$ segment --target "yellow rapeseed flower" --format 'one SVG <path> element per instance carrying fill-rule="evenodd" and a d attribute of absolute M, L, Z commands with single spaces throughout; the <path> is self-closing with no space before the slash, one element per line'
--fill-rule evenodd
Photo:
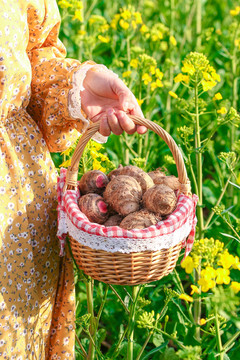
<path fill-rule="evenodd" d="M 216 82 L 212 80 L 208 81 L 206 80 L 202 80 L 201 82 L 203 89 L 203 91 L 207 91 L 213 88 L 216 84 Z"/>
<path fill-rule="evenodd" d="M 219 284 L 226 284 L 226 285 L 230 283 L 230 276 L 229 278 L 230 271 L 227 269 L 222 268 L 218 268 L 216 271 L 217 276 L 216 279 L 216 283 Z"/>
<path fill-rule="evenodd" d="M 217 109 L 217 113 L 222 114 L 223 115 L 227 113 L 227 111 L 226 107 L 221 107 L 218 111 Z"/>
<path fill-rule="evenodd" d="M 147 73 L 144 73 L 142 77 L 142 81 L 143 80 L 145 85 L 148 85 L 152 80 L 151 76 Z"/>
<path fill-rule="evenodd" d="M 100 31 L 103 33 L 109 30 L 109 26 L 110 28 L 109 24 L 105 24 L 100 27 Z"/>
<path fill-rule="evenodd" d="M 110 37 L 108 36 L 105 37 L 101 35 L 98 35 L 98 39 L 102 42 L 105 43 L 109 43 L 110 41 Z"/>
<path fill-rule="evenodd" d="M 100 170 L 101 166 L 101 164 L 98 160 L 94 159 L 93 162 L 93 170 Z"/>
<path fill-rule="evenodd" d="M 240 12 L 240 6 L 238 6 L 234 9 L 230 10 L 230 15 L 235 16 L 237 16 Z"/>
<path fill-rule="evenodd" d="M 221 92 L 220 94 L 219 92 L 215 94 L 213 98 L 213 100 L 222 100 L 222 97 Z"/>
<path fill-rule="evenodd" d="M 74 14 L 73 20 L 79 20 L 81 23 L 83 19 L 82 15 L 82 11 L 80 10 L 76 10 Z"/>
<path fill-rule="evenodd" d="M 211 266 L 207 266 L 206 268 L 201 271 L 201 277 L 205 278 L 206 280 L 210 280 L 215 279 L 216 275 L 216 270 Z"/>
<path fill-rule="evenodd" d="M 151 40 L 154 42 L 158 41 L 159 38 L 158 35 L 154 34 L 152 35 L 151 36 Z"/>
<path fill-rule="evenodd" d="M 195 69 L 193 65 L 194 64 L 189 63 L 185 61 L 183 61 L 183 65 L 185 65 L 181 68 L 182 72 L 187 73 L 190 75 L 193 75 L 195 73 Z"/>
<path fill-rule="evenodd" d="M 137 28 L 137 24 L 135 20 L 132 20 L 131 23 L 133 29 L 135 30 Z"/>
<path fill-rule="evenodd" d="M 195 293 L 199 294 L 200 292 L 199 288 L 195 285 L 191 284 L 191 290 L 192 288 L 190 295 L 193 295 Z"/>
<path fill-rule="evenodd" d="M 191 274 L 194 268 L 194 265 L 193 260 L 191 256 L 187 256 L 181 263 L 181 267 L 184 268 L 186 273 Z"/>
<path fill-rule="evenodd" d="M 73 6 L 69 1 L 65 0 L 60 0 L 58 4 L 61 8 L 68 8 Z"/>
<path fill-rule="evenodd" d="M 178 45 L 177 44 L 176 38 L 175 37 L 171 35 L 169 39 L 171 44 L 174 46 Z"/>
<path fill-rule="evenodd" d="M 120 14 L 115 14 L 114 18 L 111 20 L 110 25 L 115 31 L 117 29 L 117 25 L 120 18 Z"/>
<path fill-rule="evenodd" d="M 133 59 L 130 61 L 130 65 L 131 67 L 136 69 L 138 67 L 139 61 L 137 59 Z"/>
<path fill-rule="evenodd" d="M 68 168 L 71 164 L 71 159 L 65 161 L 58 167 L 63 167 Z"/>
<path fill-rule="evenodd" d="M 240 257 L 236 256 L 233 258 L 235 259 L 235 263 L 232 265 L 234 269 L 240 270 L 240 265 L 239 258 Z"/>
<path fill-rule="evenodd" d="M 212 72 L 211 73 L 212 79 L 217 81 L 218 82 L 222 81 L 221 80 L 221 78 L 219 74 L 218 74 L 214 71 Z"/>
<path fill-rule="evenodd" d="M 135 12 L 134 15 L 135 19 L 137 24 L 142 24 L 142 17 L 140 12 Z"/>
<path fill-rule="evenodd" d="M 144 33 L 148 32 L 149 28 L 144 24 L 143 24 L 140 29 L 140 32 L 143 33 Z"/>
<path fill-rule="evenodd" d="M 216 32 L 217 33 L 215 34 L 222 35 L 222 33 L 221 29 L 217 29 Z"/>
<path fill-rule="evenodd" d="M 204 79 L 208 81 L 211 81 L 212 79 L 211 75 L 207 72 L 205 71 L 203 71 L 202 74 Z"/>
<path fill-rule="evenodd" d="M 130 19 L 132 15 L 129 9 L 125 9 L 120 13 L 122 14 L 120 14 L 123 19 L 126 20 Z"/>
<path fill-rule="evenodd" d="M 181 73 L 180 73 L 174 78 L 174 82 L 176 83 L 181 82 L 183 78 L 183 74 Z"/>
<path fill-rule="evenodd" d="M 201 325 L 201 326 L 206 324 L 206 319 L 202 318 L 199 320 L 199 325 Z"/>
<path fill-rule="evenodd" d="M 84 36 L 86 33 L 86 31 L 84 30 L 79 30 L 78 33 L 79 35 Z"/>
<path fill-rule="evenodd" d="M 219 265 L 226 269 L 228 269 L 233 266 L 236 262 L 236 260 L 234 256 L 230 254 L 229 254 L 227 250 L 225 250 L 223 254 L 221 254 L 219 259 L 218 264 Z"/>
<path fill-rule="evenodd" d="M 187 85 L 189 82 L 189 77 L 188 75 L 184 75 L 181 73 L 179 73 L 174 79 L 174 81 L 175 83 L 180 82 L 185 82 Z"/>
<path fill-rule="evenodd" d="M 208 280 L 204 278 L 200 278 L 198 281 L 198 283 L 201 287 L 201 289 L 203 292 L 207 292 L 210 289 L 214 287 L 215 287 L 215 282 L 212 280 Z"/>
<path fill-rule="evenodd" d="M 240 283 L 238 282 L 233 281 L 233 283 L 232 281 L 230 286 L 234 291 L 236 293 L 238 293 L 240 290 Z"/>
<path fill-rule="evenodd" d="M 156 81 L 152 82 L 151 85 L 151 91 L 153 91 L 157 88 L 159 88 L 163 87 L 163 84 L 161 80 L 160 79 L 156 79 Z"/>
<path fill-rule="evenodd" d="M 160 71 L 160 69 L 156 68 L 155 72 L 155 76 L 159 79 L 162 80 L 163 76 L 163 72 Z"/>
<path fill-rule="evenodd" d="M 119 21 L 119 25 L 125 30 L 127 30 L 129 27 L 129 23 L 125 21 L 122 19 Z"/>
<path fill-rule="evenodd" d="M 93 148 L 97 151 L 101 150 L 103 147 L 104 146 L 99 143 L 95 142 L 92 143 L 92 148 Z"/>
<path fill-rule="evenodd" d="M 184 294 L 180 294 L 179 297 L 179 298 L 188 302 L 193 302 L 193 298 L 192 297 L 188 295 L 183 293 Z"/>
<path fill-rule="evenodd" d="M 170 96 L 176 99 L 178 98 L 178 96 L 175 92 L 171 91 L 168 92 Z"/>
<path fill-rule="evenodd" d="M 153 76 L 156 72 L 156 67 L 154 66 L 150 66 L 150 72 Z"/>
<path fill-rule="evenodd" d="M 133 71 L 125 71 L 125 73 L 124 71 L 122 75 L 124 79 L 125 78 L 126 78 L 130 76 L 132 72 Z"/>
<path fill-rule="evenodd" d="M 142 98 L 141 100 L 137 98 L 137 101 L 140 107 L 143 103 L 144 101 Z"/>

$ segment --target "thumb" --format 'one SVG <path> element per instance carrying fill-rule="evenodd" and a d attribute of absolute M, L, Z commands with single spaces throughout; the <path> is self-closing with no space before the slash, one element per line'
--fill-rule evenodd
<path fill-rule="evenodd" d="M 115 79 L 114 83 L 113 84 L 113 89 L 114 93 L 118 96 L 119 102 L 119 104 L 122 110 L 126 111 L 125 112 L 133 110 L 134 106 L 134 105 L 132 101 L 132 96 L 133 96 L 131 92 L 123 82 L 119 79 Z"/>

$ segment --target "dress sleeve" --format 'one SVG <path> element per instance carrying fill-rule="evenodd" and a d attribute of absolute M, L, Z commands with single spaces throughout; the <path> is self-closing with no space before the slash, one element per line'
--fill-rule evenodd
<path fill-rule="evenodd" d="M 55 0 L 43 0 L 30 3 L 36 4 L 28 7 L 29 42 L 27 50 L 32 68 L 31 97 L 30 102 L 27 110 L 37 123 L 40 128 L 47 143 L 49 150 L 53 152 L 63 151 L 72 144 L 87 125 L 86 116 L 81 109 L 80 91 L 85 75 L 89 68 L 93 67 L 96 63 L 89 61 L 81 64 L 79 61 L 66 58 L 66 52 L 65 48 L 58 38 L 60 23 L 60 14 Z"/>

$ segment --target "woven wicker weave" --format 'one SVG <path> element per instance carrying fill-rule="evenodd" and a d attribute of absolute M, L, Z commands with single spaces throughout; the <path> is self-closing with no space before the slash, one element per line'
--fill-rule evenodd
<path fill-rule="evenodd" d="M 122 285 L 134 285 L 156 281 L 169 274 L 175 267 L 180 252 L 183 239 L 179 239 L 179 243 L 171 248 L 158 251 L 147 251 L 127 254 L 118 252 L 112 253 L 102 250 L 96 250 L 86 246 L 82 245 L 71 236 L 69 236 L 72 252 L 75 260 L 79 267 L 88 275 L 95 279 L 109 284 Z M 165 141 L 172 153 L 176 164 L 180 186 L 180 192 L 189 195 L 191 191 L 190 186 L 182 156 L 176 144 L 170 135 L 158 125 L 148 120 L 135 116 L 130 116 L 136 124 L 143 125 L 157 134 Z M 64 189 L 75 189 L 77 186 L 77 182 L 79 162 L 85 147 L 90 139 L 99 129 L 99 123 L 93 123 L 86 131 L 80 139 L 73 155 L 71 165 L 68 169 L 66 179 L 66 183 Z"/>

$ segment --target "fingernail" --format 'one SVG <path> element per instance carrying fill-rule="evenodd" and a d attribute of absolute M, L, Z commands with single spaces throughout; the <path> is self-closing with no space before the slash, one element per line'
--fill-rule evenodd
<path fill-rule="evenodd" d="M 123 108 L 125 112 L 126 111 L 128 110 L 129 104 L 130 103 L 126 102 L 123 104 Z"/>

